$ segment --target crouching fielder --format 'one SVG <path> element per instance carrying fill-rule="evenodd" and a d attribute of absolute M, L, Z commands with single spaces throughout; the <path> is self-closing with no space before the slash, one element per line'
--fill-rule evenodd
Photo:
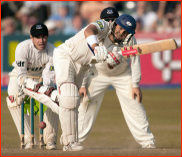
<path fill-rule="evenodd" d="M 18 131 L 19 135 L 21 135 L 21 119 L 20 104 L 24 101 L 25 95 L 22 88 L 25 83 L 25 80 L 29 77 L 43 77 L 43 84 L 48 86 L 53 85 L 53 81 L 54 79 L 55 73 L 53 69 L 52 54 L 55 47 L 51 43 L 47 43 L 48 37 L 48 31 L 46 26 L 40 23 L 38 23 L 31 27 L 30 34 L 31 40 L 26 40 L 18 44 L 16 48 L 15 55 L 15 62 L 13 63 L 14 69 L 9 73 L 10 79 L 8 89 L 8 97 L 6 98 L 8 107 Z M 44 113 L 44 120 L 48 126 L 44 130 L 44 141 L 46 145 L 46 149 L 56 149 L 58 126 L 59 119 L 57 114 L 52 112 L 52 110 L 48 108 Z M 24 121 L 25 125 L 25 149 L 30 148 L 30 119 L 29 115 L 25 114 Z M 34 79 L 28 78 L 31 80 L 38 83 L 39 79 Z M 35 145 L 39 144 L 35 135 Z"/>

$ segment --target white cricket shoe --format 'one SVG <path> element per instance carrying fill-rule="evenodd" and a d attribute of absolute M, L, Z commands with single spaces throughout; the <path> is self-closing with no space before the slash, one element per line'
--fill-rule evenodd
<path fill-rule="evenodd" d="M 56 143 L 53 141 L 49 141 L 48 143 L 47 141 L 46 148 L 46 149 L 51 150 L 56 150 L 57 148 Z"/>
<path fill-rule="evenodd" d="M 155 148 L 156 148 L 154 144 L 149 144 L 144 147 L 142 147 L 148 149 Z"/>
<path fill-rule="evenodd" d="M 76 142 L 78 146 L 81 146 L 83 144 L 80 142 Z"/>
<path fill-rule="evenodd" d="M 24 149 L 30 149 L 30 141 L 26 143 Z M 39 145 L 34 145 L 34 148 L 38 146 Z"/>
<path fill-rule="evenodd" d="M 79 151 L 83 150 L 83 146 L 82 148 L 81 143 L 78 144 L 77 142 L 70 142 L 67 146 L 63 146 L 63 151 Z M 79 146 L 79 144 L 80 144 L 80 145 Z"/>
<path fill-rule="evenodd" d="M 30 142 L 27 142 L 25 145 L 24 149 L 30 149 Z"/>

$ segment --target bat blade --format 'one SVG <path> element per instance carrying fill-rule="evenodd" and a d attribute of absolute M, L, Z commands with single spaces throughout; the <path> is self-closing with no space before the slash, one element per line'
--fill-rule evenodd
<path fill-rule="evenodd" d="M 140 55 L 148 54 L 156 52 L 159 52 L 167 50 L 175 50 L 177 48 L 177 44 L 175 40 L 173 39 L 167 39 L 163 40 L 160 40 L 153 42 L 141 44 L 131 46 L 133 47 L 121 48 L 121 51 L 124 57 L 131 57 L 135 55 L 137 56 Z"/>

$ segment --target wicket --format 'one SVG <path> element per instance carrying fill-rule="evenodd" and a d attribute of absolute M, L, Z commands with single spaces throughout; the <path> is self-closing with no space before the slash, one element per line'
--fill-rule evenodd
<path fill-rule="evenodd" d="M 34 99 L 32 98 L 30 98 L 30 125 L 31 129 L 30 140 L 30 148 L 33 149 L 34 147 Z M 20 148 L 23 149 L 25 148 L 24 141 L 24 101 L 21 105 L 21 143 Z M 43 129 L 39 129 L 39 148 L 42 149 L 43 149 L 44 144 L 43 139 Z M 39 120 L 40 122 L 43 121 L 43 104 L 41 103 L 39 103 Z M 37 78 L 39 79 L 39 83 L 43 83 L 43 82 L 42 78 L 36 77 L 32 77 L 33 79 L 37 79 Z"/>

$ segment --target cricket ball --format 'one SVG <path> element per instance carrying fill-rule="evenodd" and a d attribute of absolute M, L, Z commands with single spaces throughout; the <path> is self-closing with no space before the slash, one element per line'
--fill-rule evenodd
<path fill-rule="evenodd" d="M 46 127 L 46 123 L 43 121 L 42 120 L 39 124 L 39 128 L 42 129 L 44 129 Z"/>

